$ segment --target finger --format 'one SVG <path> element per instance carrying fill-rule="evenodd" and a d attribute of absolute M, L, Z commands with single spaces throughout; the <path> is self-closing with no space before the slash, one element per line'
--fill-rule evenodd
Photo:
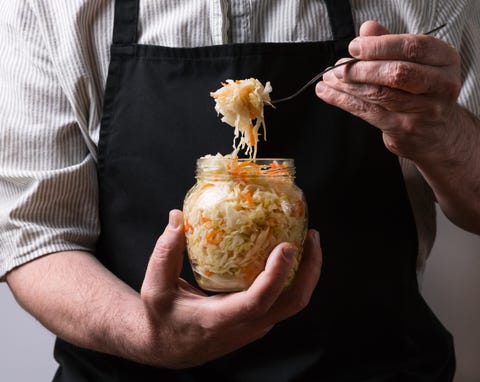
<path fill-rule="evenodd" d="M 366 36 L 379 36 L 383 35 L 388 34 L 390 33 L 386 27 L 375 21 L 370 20 L 363 23 L 360 28 L 360 33 L 359 33 L 361 37 Z"/>
<path fill-rule="evenodd" d="M 269 257 L 264 271 L 260 273 L 248 290 L 247 293 L 252 298 L 262 302 L 261 303 L 267 311 L 277 299 L 282 292 L 285 286 L 292 269 L 296 255 L 298 251 L 296 248 L 288 244 L 283 244 L 277 246 Z"/>
<path fill-rule="evenodd" d="M 264 325 L 273 324 L 289 317 L 299 312 L 307 306 L 318 282 L 320 277 L 323 259 L 319 235 L 317 231 L 313 230 L 309 230 L 305 244 L 302 259 L 293 282 L 289 288 L 285 290 L 272 307 L 269 312 L 262 320 L 265 320 Z"/>
<path fill-rule="evenodd" d="M 153 299 L 159 298 L 165 291 L 169 291 L 176 287 L 181 269 L 183 254 L 185 247 L 185 241 L 183 227 L 183 219 L 182 212 L 178 210 L 171 210 L 169 216 L 169 222 L 163 233 L 158 239 L 148 264 L 144 281 L 142 287 L 142 295 L 147 296 Z"/>
<path fill-rule="evenodd" d="M 304 248 L 304 252 L 302 256 L 302 260 L 292 285 L 291 289 L 298 289 L 303 291 L 306 293 L 305 297 L 309 300 L 319 279 L 321 271 L 323 259 L 319 234 L 317 230 L 309 230 Z"/>
<path fill-rule="evenodd" d="M 262 316 L 270 309 L 284 289 L 294 262 L 296 248 L 287 243 L 282 243 L 275 248 L 268 258 L 265 268 L 255 280 L 248 290 L 238 293 L 231 294 L 220 298 L 222 304 L 223 314 L 229 317 L 234 317 L 237 321 L 250 320 Z"/>
<path fill-rule="evenodd" d="M 459 64 L 459 56 L 455 49 L 447 43 L 431 36 L 415 34 L 389 34 L 391 35 L 373 36 L 363 36 L 355 38 L 349 45 L 349 52 L 352 56 L 361 60 L 400 60 L 414 62 L 421 64 L 436 66 L 446 66 Z"/>
<path fill-rule="evenodd" d="M 374 115 L 383 115 L 388 111 L 381 106 L 372 103 L 366 102 L 350 94 L 341 91 L 329 86 L 325 81 L 321 81 L 315 86 L 315 91 L 318 97 L 328 104 L 335 106 L 361 118 Z"/>
<path fill-rule="evenodd" d="M 414 94 L 439 94 L 449 99 L 453 97 L 456 99 L 460 88 L 460 80 L 455 70 L 446 70 L 443 68 L 428 66 L 404 61 L 360 61 L 350 65 L 342 66 L 333 70 L 335 76 L 345 82 L 364 83 L 386 86 Z"/>
<path fill-rule="evenodd" d="M 380 105 L 366 102 L 350 94 L 338 90 L 329 86 L 323 80 L 316 85 L 316 92 L 317 96 L 327 103 L 337 107 L 365 120 L 375 126 L 382 126 L 382 124 L 388 124 L 392 122 L 392 117 L 388 114 L 394 114 L 389 112 Z"/>
<path fill-rule="evenodd" d="M 437 109 L 439 104 L 436 99 L 430 96 L 420 95 L 412 96 L 412 94 L 385 86 L 356 83 L 350 83 L 339 80 L 333 73 L 327 73 L 323 78 L 325 83 L 330 87 L 341 92 L 349 94 L 366 102 L 378 105 L 389 111 L 396 112 L 430 112 Z"/>

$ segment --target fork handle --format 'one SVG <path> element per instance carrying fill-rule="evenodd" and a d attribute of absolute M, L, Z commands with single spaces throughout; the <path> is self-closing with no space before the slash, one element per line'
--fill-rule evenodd
<path fill-rule="evenodd" d="M 318 81 L 323 75 L 329 71 L 341 66 L 356 62 L 361 60 L 354 58 L 351 59 L 327 68 L 319 73 L 309 81 L 301 88 L 296 92 L 287 97 L 271 101 L 271 104 L 276 104 L 282 102 L 287 101 L 297 96 L 301 93 L 307 88 L 311 85 Z"/>

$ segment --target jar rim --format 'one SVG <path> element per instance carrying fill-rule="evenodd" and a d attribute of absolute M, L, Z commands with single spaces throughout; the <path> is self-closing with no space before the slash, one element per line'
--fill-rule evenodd
<path fill-rule="evenodd" d="M 198 164 L 210 161 L 233 161 L 237 162 L 246 163 L 250 162 L 258 164 L 267 164 L 275 162 L 281 162 L 293 166 L 294 164 L 294 159 L 292 158 L 275 157 L 255 158 L 256 159 L 248 158 L 237 158 L 225 156 L 224 157 L 210 156 L 212 157 L 207 156 L 196 159 Z"/>
<path fill-rule="evenodd" d="M 205 173 L 213 173 L 217 175 L 222 172 L 232 173 L 234 175 L 250 176 L 255 177 L 264 175 L 275 176 L 288 176 L 293 177 L 295 173 L 294 160 L 291 158 L 257 158 L 253 159 L 249 158 L 241 158 L 226 156 L 207 156 L 197 159 L 197 175 Z"/>

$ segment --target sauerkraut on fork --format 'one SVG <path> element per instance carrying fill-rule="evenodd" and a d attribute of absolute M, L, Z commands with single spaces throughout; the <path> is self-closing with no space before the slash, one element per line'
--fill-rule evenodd
<path fill-rule="evenodd" d="M 221 88 L 209 94 L 216 100 L 215 109 L 217 113 L 223 115 L 221 120 L 234 128 L 234 136 L 233 145 L 234 151 L 232 155 L 237 156 L 240 150 L 244 150 L 246 155 L 254 159 L 256 158 L 259 138 L 259 129 L 263 128 L 264 139 L 266 139 L 266 129 L 264 115 L 264 107 L 266 104 L 272 106 L 269 93 L 273 90 L 269 81 L 264 87 L 258 79 L 250 78 L 242 80 L 228 80 L 222 84 Z"/>

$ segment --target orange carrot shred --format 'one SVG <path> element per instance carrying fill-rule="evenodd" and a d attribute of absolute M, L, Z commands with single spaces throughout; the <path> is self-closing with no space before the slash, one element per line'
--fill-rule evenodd
<path fill-rule="evenodd" d="M 188 230 L 193 229 L 193 227 L 189 222 L 188 217 L 185 221 L 184 226 L 184 230 L 186 231 L 190 231 Z"/>
<path fill-rule="evenodd" d="M 220 243 L 223 237 L 223 231 L 215 229 L 210 231 L 209 231 L 206 236 L 206 239 L 207 243 L 215 245 Z"/>
<path fill-rule="evenodd" d="M 251 207 L 252 205 L 253 207 L 254 203 L 251 192 L 247 192 L 246 194 L 246 198 L 247 202 Z"/>

